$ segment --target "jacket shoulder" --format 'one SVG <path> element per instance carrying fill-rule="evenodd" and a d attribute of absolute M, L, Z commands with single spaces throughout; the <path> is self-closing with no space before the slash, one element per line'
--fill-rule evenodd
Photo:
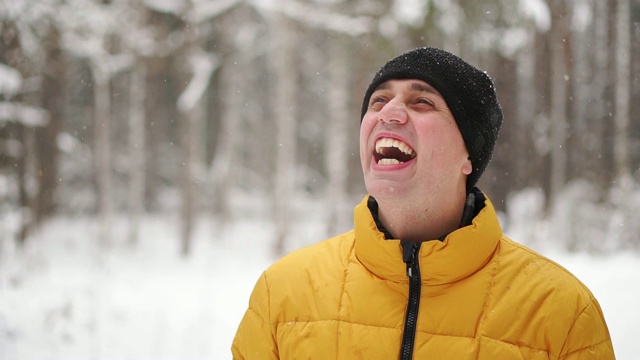
<path fill-rule="evenodd" d="M 536 289 L 552 291 L 554 295 L 581 298 L 585 303 L 590 301 L 594 297 L 592 293 L 575 275 L 558 263 L 539 253 L 508 238 L 503 236 L 500 242 L 502 256 L 502 260 L 509 264 L 513 264 L 521 280 L 528 283 L 532 286 L 537 285 Z"/>
<path fill-rule="evenodd" d="M 293 251 L 287 254 L 270 266 L 265 272 L 266 276 L 272 281 L 279 279 L 289 279 L 297 273 L 305 272 L 314 269 L 314 271 L 329 268 L 334 268 L 341 263 L 346 264 L 353 247 L 354 237 L 353 231 L 347 232 L 319 242 Z"/>
<path fill-rule="evenodd" d="M 348 264 L 353 248 L 353 232 L 348 232 L 292 252 L 279 260 L 266 270 L 263 275 L 263 280 L 267 289 L 271 317 L 270 322 L 275 324 L 293 321 L 300 322 L 306 322 L 333 319 L 337 318 L 337 314 L 339 307 Z"/>
<path fill-rule="evenodd" d="M 507 281 L 495 281 L 504 285 L 494 287 L 492 292 L 495 300 L 495 316 L 492 321 L 507 321 L 508 325 L 498 326 L 511 338 L 504 340 L 517 342 L 521 338 L 531 339 L 530 347 L 536 349 L 544 349 L 554 358 L 565 356 L 569 354 L 599 348 L 606 353 L 611 347 L 610 335 L 600 307 L 592 292 L 572 273 L 554 261 L 530 249 L 503 236 L 500 242 L 495 276 Z"/>

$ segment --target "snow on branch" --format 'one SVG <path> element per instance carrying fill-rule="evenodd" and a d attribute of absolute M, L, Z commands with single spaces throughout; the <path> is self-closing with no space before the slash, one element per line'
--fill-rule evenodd
<path fill-rule="evenodd" d="M 220 61 L 213 53 L 209 53 L 202 51 L 198 51 L 191 54 L 188 62 L 191 64 L 193 75 L 188 85 L 179 97 L 177 101 L 178 110 L 182 113 L 186 113 L 192 109 L 202 97 L 209 85 L 210 79 L 214 71 L 218 68 Z"/>
<path fill-rule="evenodd" d="M 108 57 L 108 61 L 106 61 L 108 67 L 109 74 L 116 74 L 126 70 L 130 68 L 134 65 L 136 59 L 134 55 L 130 54 L 120 54 L 116 55 L 112 55 Z"/>
<path fill-rule="evenodd" d="M 0 63 L 0 95 L 4 95 L 11 96 L 15 95 L 21 91 L 23 79 L 19 71 L 12 67 Z"/>
<path fill-rule="evenodd" d="M 0 125 L 9 122 L 16 122 L 28 127 L 38 127 L 47 125 L 49 118 L 49 113 L 41 108 L 30 106 L 12 102 L 0 102 Z"/>
<path fill-rule="evenodd" d="M 94 80 L 101 82 L 105 82 L 110 80 L 115 75 L 130 68 L 135 63 L 135 57 L 130 54 L 121 54 L 117 55 L 106 55 L 102 58 L 98 57 L 89 57 L 89 63 L 93 72 Z"/>
<path fill-rule="evenodd" d="M 144 0 L 144 5 L 148 8 L 155 11 L 162 13 L 174 14 L 178 16 L 184 12 L 187 6 L 186 1 L 180 0 Z"/>
<path fill-rule="evenodd" d="M 518 4 L 520 8 L 521 13 L 527 18 L 531 19 L 534 23 L 539 31 L 544 32 L 548 31 L 551 26 L 551 12 L 548 5 L 545 1 L 541 0 L 520 0 Z"/>
<path fill-rule="evenodd" d="M 237 0 L 214 0 L 212 1 L 207 1 L 195 2 L 194 6 L 186 13 L 186 18 L 188 22 L 194 24 L 203 23 L 216 17 L 231 9 L 241 1 Z"/>
<path fill-rule="evenodd" d="M 241 2 L 241 0 L 144 0 L 145 6 L 157 12 L 173 14 L 178 17 L 182 17 L 188 22 L 192 24 L 202 23 L 210 20 L 222 14 Z"/>
<path fill-rule="evenodd" d="M 374 27 L 374 21 L 369 17 L 353 17 L 333 12 L 326 11 L 316 7 L 307 5 L 294 0 L 247 0 L 250 4 L 260 10 L 279 12 L 293 19 L 312 27 L 343 33 L 353 36 L 359 36 L 371 32 Z"/>
<path fill-rule="evenodd" d="M 183 30 L 177 30 L 160 39 L 152 39 L 148 37 L 141 39 L 132 39 L 130 47 L 136 54 L 142 56 L 163 58 L 168 56 L 184 45 L 187 41 L 187 37 Z"/>

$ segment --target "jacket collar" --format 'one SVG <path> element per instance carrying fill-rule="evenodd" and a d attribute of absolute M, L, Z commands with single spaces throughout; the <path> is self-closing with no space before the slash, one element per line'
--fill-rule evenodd
<path fill-rule="evenodd" d="M 420 248 L 419 257 L 422 283 L 426 285 L 439 285 L 451 283 L 462 279 L 476 272 L 488 262 L 494 252 L 502 233 L 495 211 L 489 199 L 485 198 L 485 207 L 476 216 L 470 225 L 456 230 L 446 236 L 443 241 L 425 241 Z M 368 271 L 381 278 L 387 280 L 404 283 L 408 282 L 405 263 L 403 261 L 401 244 L 399 239 L 386 239 L 384 234 L 379 230 L 367 204 L 370 196 L 366 196 L 354 210 L 355 250 L 358 259 Z"/>

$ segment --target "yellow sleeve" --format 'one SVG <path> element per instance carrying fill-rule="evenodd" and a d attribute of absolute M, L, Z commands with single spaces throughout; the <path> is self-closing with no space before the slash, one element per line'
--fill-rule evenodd
<path fill-rule="evenodd" d="M 590 303 L 576 319 L 568 335 L 559 358 L 565 360 L 589 360 L 593 359 L 604 360 L 610 360 L 615 359 L 611 338 L 600 306 L 596 299 L 592 298 Z"/>
<path fill-rule="evenodd" d="M 278 352 L 275 336 L 275 324 L 272 325 L 270 319 L 270 302 L 268 284 L 264 272 L 255 286 L 250 298 L 249 307 L 244 316 L 237 330 L 232 346 L 233 360 L 270 359 L 279 359 Z"/>

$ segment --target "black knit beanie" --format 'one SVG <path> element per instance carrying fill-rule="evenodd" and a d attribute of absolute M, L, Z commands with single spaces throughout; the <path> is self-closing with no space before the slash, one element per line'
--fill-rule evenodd
<path fill-rule="evenodd" d="M 478 69 L 451 53 L 439 49 L 426 47 L 416 49 L 402 54 L 386 63 L 375 75 L 364 96 L 361 112 L 361 121 L 368 109 L 370 97 L 379 85 L 388 80 L 395 79 L 416 79 L 424 81 L 438 90 L 446 102 L 458 126 L 469 154 L 474 169 L 467 179 L 467 192 L 471 191 L 486 168 L 491 158 L 503 118 L 503 114 L 491 79 L 486 73 Z"/>

